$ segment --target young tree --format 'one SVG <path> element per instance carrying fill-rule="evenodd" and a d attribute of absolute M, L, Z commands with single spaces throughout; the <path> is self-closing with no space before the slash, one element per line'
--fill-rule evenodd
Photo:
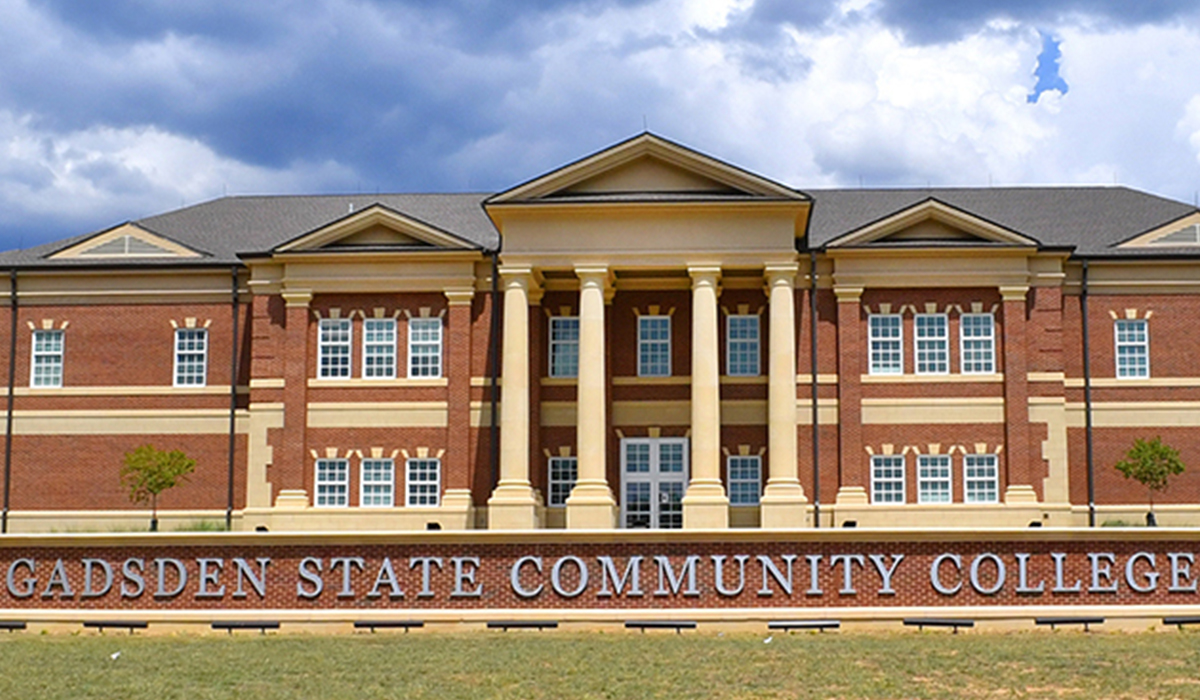
<path fill-rule="evenodd" d="M 1162 443 L 1160 437 L 1156 437 L 1151 440 L 1136 439 L 1134 445 L 1128 452 L 1124 460 L 1117 463 L 1116 467 L 1126 479 L 1134 479 L 1148 489 L 1150 512 L 1147 517 L 1147 523 L 1151 525 L 1155 524 L 1153 497 L 1156 491 L 1162 491 L 1166 489 L 1170 477 L 1182 474 L 1185 468 L 1176 449 Z"/>
<path fill-rule="evenodd" d="M 151 502 L 152 514 L 150 530 L 154 532 L 158 530 L 157 507 L 157 498 L 160 493 L 176 485 L 194 471 L 196 462 L 178 450 L 167 452 L 146 444 L 139 447 L 125 455 L 125 462 L 120 473 L 121 482 L 130 491 L 130 500 L 135 503 Z"/>

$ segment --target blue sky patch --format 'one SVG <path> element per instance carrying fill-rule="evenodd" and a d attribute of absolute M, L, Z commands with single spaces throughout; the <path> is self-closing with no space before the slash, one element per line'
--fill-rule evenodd
<path fill-rule="evenodd" d="M 1028 103 L 1036 103 L 1042 93 L 1049 90 L 1057 90 L 1063 95 L 1067 94 L 1069 87 L 1065 80 L 1059 75 L 1059 66 L 1062 53 L 1059 47 L 1061 42 L 1046 31 L 1038 30 L 1042 41 L 1042 51 L 1038 56 L 1037 65 L 1033 73 L 1036 78 L 1036 82 L 1031 93 L 1027 97 Z"/>

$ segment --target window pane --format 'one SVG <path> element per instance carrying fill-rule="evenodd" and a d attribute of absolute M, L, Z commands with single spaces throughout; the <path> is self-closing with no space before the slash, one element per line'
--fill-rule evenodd
<path fill-rule="evenodd" d="M 944 374 L 948 372 L 948 323 L 947 316 L 943 314 L 917 314 L 914 320 L 914 329 L 916 354 L 915 358 L 917 374 Z"/>
<path fill-rule="evenodd" d="M 347 319 L 323 319 L 319 325 L 318 354 L 318 378 L 347 378 L 351 376 L 351 321 Z"/>
<path fill-rule="evenodd" d="M 390 459 L 363 459 L 361 467 L 361 492 L 360 505 L 366 507 L 391 507 L 394 503 L 394 461 Z"/>
<path fill-rule="evenodd" d="M 951 471 L 951 461 L 949 455 L 922 455 L 917 458 L 918 476 L 918 503 L 948 503 L 952 501 Z"/>
<path fill-rule="evenodd" d="M 348 505 L 348 460 L 342 459 L 321 459 L 316 462 L 316 491 L 315 505 L 319 507 L 332 507 Z"/>
<path fill-rule="evenodd" d="M 174 386 L 204 386 L 206 382 L 207 346 L 207 329 L 177 329 L 175 335 L 175 357 Z"/>
<path fill-rule="evenodd" d="M 761 457 L 756 456 L 730 456 L 728 460 L 728 472 L 729 494 L 731 505 L 758 505 L 761 489 Z"/>
<path fill-rule="evenodd" d="M 965 455 L 964 460 L 964 501 L 969 502 L 993 503 L 998 502 L 998 459 L 996 455 Z"/>
<path fill-rule="evenodd" d="M 63 380 L 63 354 L 64 332 L 60 330 L 45 330 L 33 332 L 33 345 L 31 379 L 31 386 L 57 388 L 62 386 Z"/>
<path fill-rule="evenodd" d="M 579 321 L 577 317 L 555 317 L 550 319 L 550 377 L 578 377 L 579 328 Z"/>
<path fill-rule="evenodd" d="M 759 317 L 747 315 L 728 316 L 727 325 L 727 374 L 731 376 L 756 376 L 760 374 L 759 362 L 760 358 Z"/>
<path fill-rule="evenodd" d="M 966 373 L 995 373 L 994 332 L 994 319 L 991 313 L 985 314 L 964 314 L 961 318 L 961 372 Z"/>
<path fill-rule="evenodd" d="M 1148 358 L 1148 323 L 1144 320 L 1117 320 L 1115 324 L 1116 346 L 1116 373 L 1118 378 L 1138 378 L 1149 377 Z"/>
<path fill-rule="evenodd" d="M 904 456 L 873 456 L 871 459 L 872 503 L 905 503 L 904 482 Z"/>
<path fill-rule="evenodd" d="M 901 374 L 903 370 L 902 341 L 902 320 L 899 314 L 889 314 L 887 315 L 870 315 L 869 320 L 870 346 L 870 374 Z"/>
<path fill-rule="evenodd" d="M 440 318 L 415 318 L 409 320 L 409 377 L 441 377 L 442 342 L 442 326 Z"/>
<path fill-rule="evenodd" d="M 639 332 L 638 351 L 639 357 L 638 372 L 639 376 L 670 376 L 670 317 L 664 316 L 641 316 L 639 320 Z"/>
<path fill-rule="evenodd" d="M 407 464 L 407 506 L 439 506 L 440 482 L 440 459 L 408 459 Z"/>
<path fill-rule="evenodd" d="M 549 460 L 549 506 L 564 506 L 577 479 L 577 457 L 556 457 Z"/>
<path fill-rule="evenodd" d="M 363 378 L 394 378 L 396 374 L 396 321 L 392 319 L 365 319 L 363 326 Z"/>

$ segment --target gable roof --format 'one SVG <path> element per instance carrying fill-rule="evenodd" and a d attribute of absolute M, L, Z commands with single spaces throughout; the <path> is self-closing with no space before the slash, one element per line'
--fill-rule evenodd
<path fill-rule="evenodd" d="M 970 245 L 1036 246 L 1037 242 L 1021 234 L 956 207 L 947 204 L 933 197 L 928 197 L 920 202 L 836 238 L 828 243 L 827 247 L 845 247 L 869 245 L 907 244 L 924 245 L 945 245 L 949 244 Z M 935 224 L 935 233 L 942 234 L 935 238 L 911 238 L 904 234 L 920 230 L 921 224 Z"/>
<path fill-rule="evenodd" d="M 321 229 L 351 214 L 377 205 L 402 214 L 406 218 L 434 229 L 447 232 L 473 246 L 489 251 L 498 249 L 500 237 L 481 206 L 486 194 L 409 194 L 227 197 L 138 220 L 131 224 L 192 249 L 209 253 L 204 259 L 147 257 L 141 259 L 99 260 L 82 257 L 50 259 L 49 255 L 107 232 L 102 231 L 27 249 L 0 253 L 0 266 L 57 267 L 95 266 L 99 264 L 129 266 L 186 266 L 239 264 L 241 255 L 267 252 L 306 233 Z"/>
<path fill-rule="evenodd" d="M 858 189 L 805 190 L 814 200 L 809 229 L 809 246 L 822 248 L 842 236 L 862 229 L 931 198 L 1003 228 L 1033 239 L 1042 246 L 1072 248 L 1081 256 L 1129 255 L 1129 249 L 1116 249 L 1118 244 L 1134 235 L 1157 228 L 1196 211 L 1193 206 L 1124 187 L 1100 186 L 1096 187 L 1006 187 L 984 188 Z M 1149 253 L 1164 254 L 1171 250 L 1151 249 Z"/>

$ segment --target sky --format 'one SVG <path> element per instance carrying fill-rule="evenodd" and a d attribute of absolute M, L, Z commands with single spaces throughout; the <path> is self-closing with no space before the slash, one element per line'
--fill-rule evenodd
<path fill-rule="evenodd" d="M 227 195 L 400 192 L 500 191 L 647 130 L 797 188 L 1121 184 L 1192 203 L 1200 184 L 1200 0 L 236 0 L 0 0 L 0 249 L 33 246 Z"/>

